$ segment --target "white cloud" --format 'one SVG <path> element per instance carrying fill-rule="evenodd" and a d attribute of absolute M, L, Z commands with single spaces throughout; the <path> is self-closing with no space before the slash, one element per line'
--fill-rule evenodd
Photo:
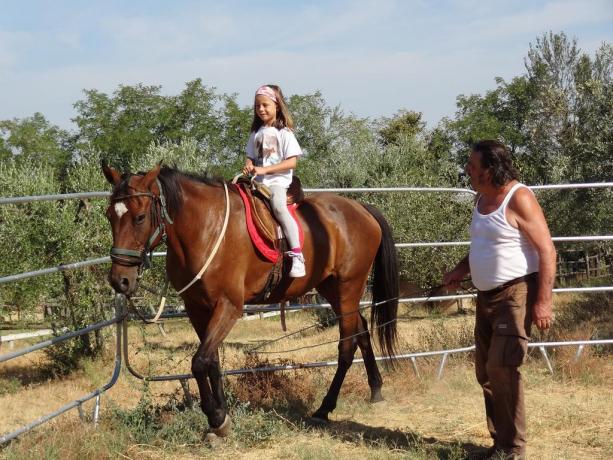
<path fill-rule="evenodd" d="M 61 46 L 70 48 L 74 50 L 78 50 L 83 48 L 82 35 L 79 31 L 75 30 L 63 30 L 58 32 L 56 36 L 56 40 Z"/>
<path fill-rule="evenodd" d="M 26 32 L 0 31 L 0 73 L 9 71 L 11 67 L 17 64 L 21 58 L 23 52 L 34 42 L 32 34 Z"/>
<path fill-rule="evenodd" d="M 374 40 L 380 26 L 393 10 L 395 2 L 390 0 L 379 0 L 362 2 L 344 3 L 331 8 L 329 4 L 317 9 L 309 7 L 298 15 L 292 15 L 287 19 L 295 25 L 286 32 L 282 41 L 289 47 L 295 47 L 319 44 L 333 43 L 339 39 L 346 43 L 349 37 L 354 36 L 362 37 L 372 35 Z"/>
<path fill-rule="evenodd" d="M 603 24 L 613 19 L 613 9 L 610 0 L 597 0 L 588 4 L 584 1 L 548 2 L 541 6 L 534 6 L 514 14 L 506 14 L 499 17 L 478 19 L 467 26 L 467 30 L 475 33 L 481 40 L 490 37 L 498 37 L 524 35 L 530 33 L 539 34 L 549 30 L 558 31 L 573 26 L 583 26 L 593 24 Z"/>
<path fill-rule="evenodd" d="M 146 58 L 154 58 L 182 50 L 189 50 L 193 44 L 192 35 L 189 30 L 169 20 L 145 17 L 116 17 L 112 19 L 106 19 L 101 25 L 111 40 L 114 48 L 123 57 L 131 56 L 140 61 Z"/>

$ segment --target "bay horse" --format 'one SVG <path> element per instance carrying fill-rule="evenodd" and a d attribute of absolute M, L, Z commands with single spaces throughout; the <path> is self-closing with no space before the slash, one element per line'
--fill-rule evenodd
<path fill-rule="evenodd" d="M 244 304 L 256 299 L 266 283 L 272 264 L 258 253 L 247 232 L 245 208 L 236 188 L 220 179 L 197 176 L 159 165 L 146 173 L 122 174 L 108 165 L 102 165 L 103 172 L 113 189 L 106 215 L 112 227 L 113 243 L 109 280 L 116 292 L 130 296 L 138 287 L 138 276 L 149 252 L 164 240 L 167 244 L 166 270 L 169 281 L 183 299 L 188 316 L 200 340 L 200 344 L 192 360 L 191 370 L 199 388 L 202 408 L 214 436 L 230 435 L 230 420 L 224 395 L 218 348 L 242 313 Z M 299 278 L 283 278 L 268 304 L 298 297 L 315 288 L 330 303 L 339 323 L 338 367 L 330 387 L 320 406 L 312 417 L 327 422 L 329 413 L 335 409 L 341 385 L 359 346 L 366 366 L 372 402 L 381 401 L 382 378 L 376 363 L 366 321 L 359 309 L 359 302 L 365 290 L 370 271 L 374 266 L 371 317 L 372 327 L 378 329 L 378 342 L 384 354 L 393 358 L 395 352 L 398 285 L 397 254 L 389 225 L 377 208 L 331 193 L 315 193 L 306 197 L 297 208 L 297 216 L 303 228 L 306 276 Z M 208 256 L 210 264 L 202 276 L 197 276 Z"/>

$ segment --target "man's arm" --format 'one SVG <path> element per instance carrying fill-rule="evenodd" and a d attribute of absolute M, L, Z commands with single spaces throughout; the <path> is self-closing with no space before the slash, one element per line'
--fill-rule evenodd
<path fill-rule="evenodd" d="M 536 326 L 541 330 L 549 328 L 552 320 L 552 291 L 555 279 L 556 267 L 556 251 L 550 235 L 550 232 L 540 205 L 531 191 L 522 187 L 514 195 L 509 203 L 507 218 L 510 224 L 516 226 L 522 234 L 527 237 L 539 255 L 539 283 L 537 297 L 533 310 L 533 320 Z"/>
<path fill-rule="evenodd" d="M 444 274 L 443 279 L 443 285 L 449 288 L 454 289 L 458 288 L 460 283 L 470 272 L 469 260 L 469 256 L 467 255 L 450 271 Z"/>

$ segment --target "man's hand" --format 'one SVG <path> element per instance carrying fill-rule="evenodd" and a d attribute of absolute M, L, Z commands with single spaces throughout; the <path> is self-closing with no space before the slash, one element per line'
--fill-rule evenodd
<path fill-rule="evenodd" d="M 465 274 L 463 270 L 454 269 L 454 270 L 444 273 L 443 278 L 443 284 L 446 288 L 451 289 L 458 289 L 465 276 Z"/>
<path fill-rule="evenodd" d="M 550 302 L 537 302 L 533 306 L 532 316 L 533 322 L 539 330 L 547 330 L 552 325 L 553 321 L 552 306 Z"/>
<path fill-rule="evenodd" d="M 469 261 L 468 256 L 465 256 L 452 270 L 443 274 L 443 284 L 446 288 L 451 289 L 457 289 L 461 286 L 459 285 L 470 272 Z"/>

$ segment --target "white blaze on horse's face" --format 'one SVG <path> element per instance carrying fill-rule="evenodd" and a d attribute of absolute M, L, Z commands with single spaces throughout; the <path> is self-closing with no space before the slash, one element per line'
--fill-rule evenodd
<path fill-rule="evenodd" d="M 124 202 L 120 201 L 114 205 L 115 214 L 116 213 L 119 219 L 125 214 L 128 210 Z"/>

